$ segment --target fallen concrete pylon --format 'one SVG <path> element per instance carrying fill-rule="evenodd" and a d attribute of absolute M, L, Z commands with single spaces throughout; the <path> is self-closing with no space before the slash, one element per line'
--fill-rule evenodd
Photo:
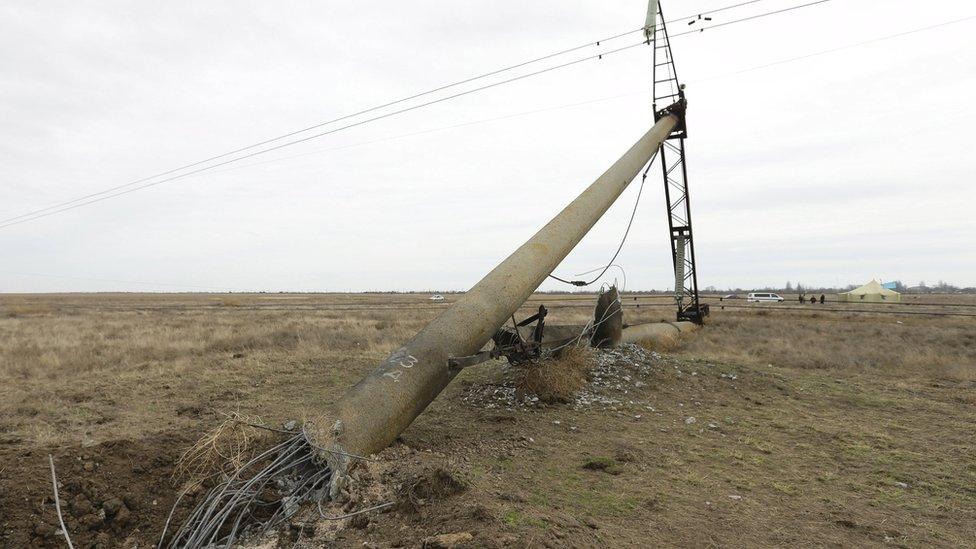
<path fill-rule="evenodd" d="M 300 429 L 288 430 L 284 441 L 261 452 L 221 480 L 206 493 L 169 539 L 165 527 L 159 544 L 174 548 L 232 546 L 246 521 L 257 521 L 259 529 L 268 529 L 291 517 L 302 502 L 344 498 L 351 463 L 387 448 L 436 397 L 485 346 L 612 205 L 675 128 L 684 110 L 684 100 L 657 114 L 658 122 L 600 177 L 532 237 L 454 303 L 349 390 L 336 405 L 332 413 L 305 422 Z M 582 328 L 574 339 L 570 330 L 561 330 L 566 344 L 578 343 L 581 338 L 596 334 L 601 340 L 589 344 L 613 345 L 628 332 L 620 329 L 621 312 L 614 288 L 612 299 L 605 293 L 590 331 Z M 293 482 L 277 505 L 267 503 L 267 488 L 285 476 Z M 540 309 L 538 328 L 543 328 L 544 309 Z M 267 519 L 257 519 L 255 513 L 258 508 Z M 524 328 L 514 326 L 516 337 Z M 550 329 L 550 340 L 559 330 Z"/>
<path fill-rule="evenodd" d="M 337 404 L 335 412 L 327 421 L 313 422 L 310 435 L 339 481 L 352 455 L 368 456 L 385 448 L 421 413 L 461 370 L 450 366 L 450 359 L 476 354 L 508 320 L 589 231 L 634 179 L 678 123 L 677 115 L 666 114 L 613 165 L 554 218 L 453 304 L 348 391 Z"/>
<path fill-rule="evenodd" d="M 670 322 L 648 323 L 624 326 L 620 340 L 620 343 L 637 343 L 643 341 L 650 341 L 656 343 L 661 343 L 670 337 L 674 337 L 680 334 L 692 331 L 697 329 L 698 325 L 694 323 L 681 321 L 683 322 Z"/>

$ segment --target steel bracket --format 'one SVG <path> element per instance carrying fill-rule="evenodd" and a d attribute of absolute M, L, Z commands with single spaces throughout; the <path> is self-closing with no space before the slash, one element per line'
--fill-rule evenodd
<path fill-rule="evenodd" d="M 480 352 L 473 355 L 458 357 L 448 357 L 448 368 L 453 371 L 457 371 L 472 366 L 491 360 L 499 358 L 502 354 L 499 348 L 495 348 L 490 350 Z"/>
<path fill-rule="evenodd" d="M 670 134 L 668 139 L 683 138 L 687 137 L 687 131 L 685 119 L 687 105 L 687 101 L 684 95 L 683 87 L 678 90 L 679 100 L 666 107 L 655 112 L 655 122 L 666 116 L 671 115 L 675 116 L 678 120 L 677 124 Z"/>
<path fill-rule="evenodd" d="M 449 357 L 447 362 L 449 370 L 456 371 L 504 356 L 513 364 L 541 356 L 541 344 L 543 336 L 546 316 L 549 311 L 541 304 L 537 313 L 515 324 L 515 328 L 504 328 L 498 331 L 492 338 L 495 344 L 494 348 L 471 355 L 460 357 Z M 532 339 L 528 341 L 524 340 L 519 333 L 518 328 L 527 326 L 536 322 L 532 335 Z"/>

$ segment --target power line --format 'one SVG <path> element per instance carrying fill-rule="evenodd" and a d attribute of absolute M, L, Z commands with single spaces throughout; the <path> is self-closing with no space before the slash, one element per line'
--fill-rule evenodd
<path fill-rule="evenodd" d="M 326 125 L 334 121 L 322 123 L 233 151 L 120 186 L 0 221 L 0 229 L 63 212 L 199 173 L 245 159 L 320 137 L 452 99 L 595 59 L 647 44 L 647 40 L 642 42 L 618 48 L 468 90 L 336 128 L 291 141 L 160 180 L 149 181 L 162 175 L 170 174 L 217 159 L 273 142 Z M 643 30 L 643 27 L 595 42 L 525 62 L 456 83 L 442 86 L 439 90 L 509 70 L 591 45 Z M 813 2 L 710 26 L 707 29 L 738 23 L 826 2 L 831 0 L 820 0 Z M 701 13 L 710 13 L 750 4 L 761 0 L 756 0 Z M 671 38 L 705 30 L 698 30 L 676 34 Z M 432 90 L 411 97 L 419 97 L 437 91 Z M 359 113 L 375 111 L 384 106 L 379 106 Z M 335 120 L 340 120 L 357 116 L 353 114 Z M 389 103 L 395 104 L 408 100 L 404 99 Z M 136 183 L 144 183 L 133 187 Z"/>
<path fill-rule="evenodd" d="M 331 124 L 352 118 L 458 86 L 559 56 L 634 33 L 643 30 L 642 28 L 628 31 L 570 48 L 562 50 L 529 60 L 440 86 L 421 92 L 319 123 L 243 147 L 133 181 L 122 185 L 117 186 L 13 217 L 0 220 L 0 223 L 4 223 L 104 194 L 168 175 L 209 162 L 316 129 Z"/>
<path fill-rule="evenodd" d="M 146 183 L 110 194 L 73 204 L 25 218 L 0 223 L 0 229 L 38 219 L 140 190 L 185 177 L 276 150 L 386 118 L 481 91 L 592 60 L 597 59 L 637 47 L 646 45 L 645 40 L 633 44 L 535 71 L 461 92 L 380 115 L 333 129 L 297 139 L 231 159 L 159 180 Z"/>
<path fill-rule="evenodd" d="M 434 128 L 366 141 L 265 160 L 215 172 L 219 173 L 252 167 L 344 149 L 374 144 L 468 126 L 503 120 L 561 109 L 572 108 L 585 105 L 649 93 L 646 90 L 579 102 L 538 109 Z M 968 17 L 912 30 L 832 49 L 826 50 L 737 71 L 689 81 L 695 83 L 720 78 L 787 63 L 877 42 L 972 19 L 976 16 Z M 764 0 L 752 0 L 747 2 L 701 12 L 701 14 L 710 14 L 759 2 Z M 694 14 L 676 18 L 666 23 L 682 20 L 699 14 Z M 701 31 L 695 30 L 684 34 L 690 34 Z M 601 268 L 597 268 L 587 272 L 593 272 Z"/>
<path fill-rule="evenodd" d="M 316 124 L 201 160 L 120 185 L 63 202 L 0 220 L 0 227 L 6 226 L 8 222 L 28 217 L 119 190 L 191 168 L 300 134 L 331 124 L 352 118 L 465 84 L 580 50 L 645 30 L 641 27 L 531 59 L 427 90 Z M 655 26 L 656 29 L 664 24 L 696 15 L 712 14 L 756 3 L 763 0 L 752 0 L 676 18 Z"/>
<path fill-rule="evenodd" d="M 587 286 L 592 284 L 600 279 L 614 263 L 626 241 L 630 231 L 639 206 L 641 196 L 646 181 L 647 175 L 657 155 L 656 150 L 648 162 L 643 174 L 629 221 L 625 231 L 616 251 L 606 265 L 597 276 L 588 282 L 583 280 L 572 281 L 561 278 L 550 273 L 548 277 L 558 281 L 576 286 Z M 584 274 L 597 270 L 599 269 L 595 269 Z"/>
<path fill-rule="evenodd" d="M 732 72 L 692 81 L 693 82 L 701 82 L 731 76 L 810 58 L 879 42 L 938 28 L 971 20 L 976 19 L 976 15 L 948 21 L 880 37 L 847 45 L 777 61 Z"/>
<path fill-rule="evenodd" d="M 525 116 L 557 110 L 571 108 L 640 95 L 647 95 L 647 90 L 611 96 L 579 102 L 537 109 L 439 127 L 366 141 L 265 160 L 253 163 L 217 171 L 217 173 L 252 167 L 344 149 L 380 143 L 442 131 Z M 948 21 L 876 38 L 835 48 L 812 53 L 739 70 L 689 81 L 693 84 L 736 75 L 828 54 L 891 39 L 971 20 L 976 19 L 976 15 Z M 601 267 L 588 272 L 595 272 Z"/>
<path fill-rule="evenodd" d="M 641 91 L 595 99 L 520 112 L 489 118 L 465 122 L 381 138 L 373 140 L 354 143 L 324 149 L 320 149 L 282 157 L 278 157 L 243 165 L 236 166 L 210 173 L 222 173 L 235 170 L 242 169 L 329 152 L 401 139 L 442 131 L 537 114 L 563 109 L 572 108 L 639 95 L 646 95 L 648 91 Z"/>
<path fill-rule="evenodd" d="M 816 1 L 768 12 L 763 13 L 726 22 L 714 24 L 701 28 L 670 35 L 669 38 L 674 38 L 680 36 L 696 33 L 700 33 L 708 30 L 753 20 L 799 9 L 825 3 L 832 0 L 818 0 Z"/>
<path fill-rule="evenodd" d="M 752 0 L 709 10 L 698 12 L 697 13 L 675 18 L 665 22 L 667 24 L 693 17 L 700 15 L 708 15 L 717 13 L 731 9 L 742 7 L 748 5 L 757 3 L 764 0 Z"/>

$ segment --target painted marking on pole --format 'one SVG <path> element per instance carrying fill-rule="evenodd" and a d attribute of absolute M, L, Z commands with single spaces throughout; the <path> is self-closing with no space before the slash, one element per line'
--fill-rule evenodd
<path fill-rule="evenodd" d="M 406 347 L 401 347 L 386 360 L 383 367 L 387 369 L 382 375 L 391 379 L 397 383 L 403 374 L 403 370 L 407 370 L 412 369 L 415 365 L 419 363 L 419 359 L 408 353 Z"/>

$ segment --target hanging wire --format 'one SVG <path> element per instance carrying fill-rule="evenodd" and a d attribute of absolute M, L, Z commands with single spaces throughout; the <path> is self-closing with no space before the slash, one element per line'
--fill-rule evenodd
<path fill-rule="evenodd" d="M 648 172 L 658 153 L 656 150 L 649 161 L 642 175 L 641 182 L 627 226 L 622 238 L 615 252 L 608 263 L 603 267 L 601 271 L 596 277 L 589 281 L 580 280 L 570 281 L 551 274 L 547 276 L 561 282 L 581 287 L 591 285 L 600 279 L 614 263 L 626 241 L 632 226 L 638 207 Z"/>

